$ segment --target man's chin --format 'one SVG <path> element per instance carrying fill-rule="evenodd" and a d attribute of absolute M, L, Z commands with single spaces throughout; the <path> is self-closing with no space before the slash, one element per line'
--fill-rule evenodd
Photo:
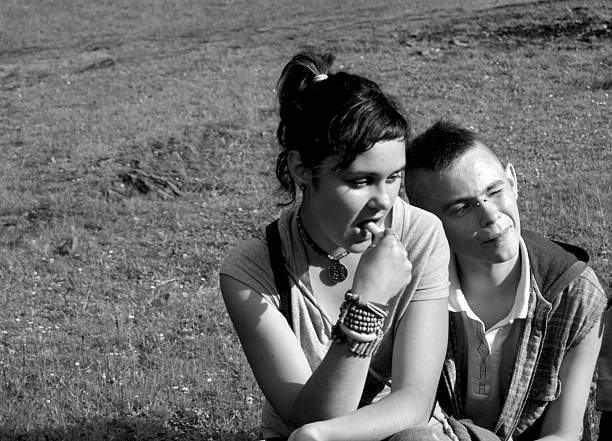
<path fill-rule="evenodd" d="M 518 243 L 516 247 L 505 247 L 502 249 L 494 250 L 491 252 L 486 254 L 486 260 L 492 263 L 504 263 L 516 259 L 519 253 Z"/>
<path fill-rule="evenodd" d="M 514 260 L 519 255 L 519 246 L 514 247 L 506 247 L 494 249 L 482 250 L 483 249 L 464 254 L 464 257 L 477 262 L 492 264 L 499 264 Z M 457 253 L 460 259 L 462 253 Z"/>

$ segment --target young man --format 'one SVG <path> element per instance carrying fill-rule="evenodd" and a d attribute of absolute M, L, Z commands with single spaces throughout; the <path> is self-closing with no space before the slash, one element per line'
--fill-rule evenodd
<path fill-rule="evenodd" d="M 588 263 L 588 256 L 584 250 L 571 245 L 553 242 L 521 229 L 517 200 L 518 190 L 516 174 L 512 164 L 503 165 L 498 158 L 473 132 L 448 121 L 440 121 L 410 143 L 407 154 L 406 189 L 410 203 L 434 213 L 442 220 L 451 250 L 449 312 L 449 345 L 438 393 L 438 399 L 443 409 L 456 419 L 470 419 L 474 424 L 492 431 L 502 440 L 579 440 L 588 394 L 601 342 L 601 318 L 607 301 L 605 293 Z"/>

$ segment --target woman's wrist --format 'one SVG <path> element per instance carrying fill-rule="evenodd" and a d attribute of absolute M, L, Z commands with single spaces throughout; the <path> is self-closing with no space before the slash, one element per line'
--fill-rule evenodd
<path fill-rule="evenodd" d="M 374 303 L 365 299 L 360 295 L 354 293 L 349 290 L 345 295 L 345 299 L 340 309 L 340 313 L 337 321 L 332 330 L 332 338 L 337 342 L 342 344 L 347 343 L 350 351 L 360 357 L 368 357 L 374 354 L 381 342 L 383 333 L 382 328 L 388 313 L 388 308 L 386 305 Z"/>

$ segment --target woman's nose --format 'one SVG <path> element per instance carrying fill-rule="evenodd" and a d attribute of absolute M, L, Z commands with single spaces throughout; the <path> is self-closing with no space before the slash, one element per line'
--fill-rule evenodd
<path fill-rule="evenodd" d="M 368 204 L 370 208 L 374 208 L 378 210 L 389 210 L 392 208 L 393 200 L 392 196 L 386 188 L 382 188 L 377 190 L 372 196 Z"/>

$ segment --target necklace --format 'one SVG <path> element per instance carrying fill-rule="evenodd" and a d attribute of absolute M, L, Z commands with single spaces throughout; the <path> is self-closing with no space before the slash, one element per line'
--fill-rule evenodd
<path fill-rule="evenodd" d="M 329 280 L 335 284 L 343 281 L 347 278 L 348 272 L 346 266 L 339 261 L 350 253 L 349 251 L 345 251 L 337 256 L 333 256 L 322 249 L 313 241 L 306 231 L 302 223 L 301 217 L 298 211 L 296 218 L 296 222 L 298 230 L 301 235 L 311 248 L 318 254 L 324 257 L 330 261 L 330 265 L 327 271 Z"/>

